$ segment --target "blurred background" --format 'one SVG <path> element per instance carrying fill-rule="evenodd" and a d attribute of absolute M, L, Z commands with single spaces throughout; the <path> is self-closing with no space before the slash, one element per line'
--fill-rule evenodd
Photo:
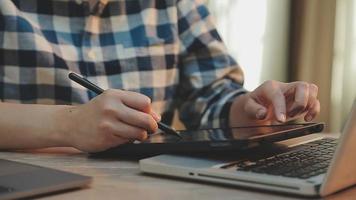
<path fill-rule="evenodd" d="M 217 28 L 232 55 L 242 67 L 245 73 L 245 88 L 252 90 L 264 81 L 272 79 L 282 81 L 294 81 L 298 80 L 312 82 L 319 86 L 319 97 L 321 104 L 321 113 L 316 120 L 326 122 L 327 126 L 326 130 L 331 132 L 340 131 L 349 112 L 356 95 L 356 0 L 217 0 L 206 0 L 207 4 L 216 21 Z"/>

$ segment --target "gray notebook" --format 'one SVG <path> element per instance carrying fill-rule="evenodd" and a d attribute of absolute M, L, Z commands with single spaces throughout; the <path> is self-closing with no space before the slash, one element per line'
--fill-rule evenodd
<path fill-rule="evenodd" d="M 30 197 L 36 195 L 59 191 L 69 189 L 82 187 L 89 184 L 91 181 L 91 177 L 75 174 L 58 170 L 23 163 L 0 159 L 0 200 L 7 199 L 14 199 L 26 197 Z"/>

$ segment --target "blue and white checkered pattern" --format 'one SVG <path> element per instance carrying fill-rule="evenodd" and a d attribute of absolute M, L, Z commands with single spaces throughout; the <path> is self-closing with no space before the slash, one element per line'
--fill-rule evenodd
<path fill-rule="evenodd" d="M 153 109 L 157 112 L 163 114 L 163 121 L 170 124 L 175 109 L 179 110 L 181 120 L 190 128 L 226 126 L 229 108 L 233 98 L 245 91 L 242 86 L 243 78 L 242 72 L 234 60 L 228 55 L 225 47 L 216 30 L 206 7 L 201 0 L 52 0 L 0 0 L 0 97 L 3 102 L 49 104 L 72 104 L 85 103 L 95 95 L 66 78 L 70 71 L 79 73 L 103 88 L 114 88 L 135 91 L 149 96 L 152 100 Z"/>

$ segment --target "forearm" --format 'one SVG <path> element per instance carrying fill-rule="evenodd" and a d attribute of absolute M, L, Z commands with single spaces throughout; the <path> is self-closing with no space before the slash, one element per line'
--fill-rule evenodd
<path fill-rule="evenodd" d="M 44 105 L 24 104 L 0 103 L 0 149 L 15 149 L 36 148 L 68 146 L 68 142 L 66 140 L 66 130 L 65 115 L 68 111 L 70 106 L 54 105 Z"/>

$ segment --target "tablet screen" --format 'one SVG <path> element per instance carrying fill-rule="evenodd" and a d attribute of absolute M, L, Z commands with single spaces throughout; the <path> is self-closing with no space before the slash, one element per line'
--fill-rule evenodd
<path fill-rule="evenodd" d="M 136 141 L 115 147 L 102 152 L 95 153 L 94 156 L 110 156 L 127 155 L 150 156 L 165 153 L 186 153 L 199 152 L 226 151 L 246 149 L 251 147 L 255 147 L 264 144 L 268 144 L 314 133 L 322 131 L 325 123 L 307 123 L 305 124 L 273 125 L 271 126 L 257 126 L 213 129 L 193 130 L 189 130 L 179 131 L 181 137 L 160 132 L 150 135 L 147 139 L 141 142 Z"/>
<path fill-rule="evenodd" d="M 169 135 L 162 132 L 150 135 L 148 139 L 141 143 L 160 143 L 183 142 L 188 142 L 205 141 L 209 142 L 222 141 L 247 140 L 257 139 L 272 135 L 281 134 L 285 134 L 297 130 L 304 129 L 308 130 L 317 124 L 306 123 L 308 124 L 299 124 L 281 125 L 259 126 L 241 127 L 218 129 L 219 128 L 213 129 L 191 130 L 178 131 L 182 137 L 182 138 L 173 135 Z"/>

